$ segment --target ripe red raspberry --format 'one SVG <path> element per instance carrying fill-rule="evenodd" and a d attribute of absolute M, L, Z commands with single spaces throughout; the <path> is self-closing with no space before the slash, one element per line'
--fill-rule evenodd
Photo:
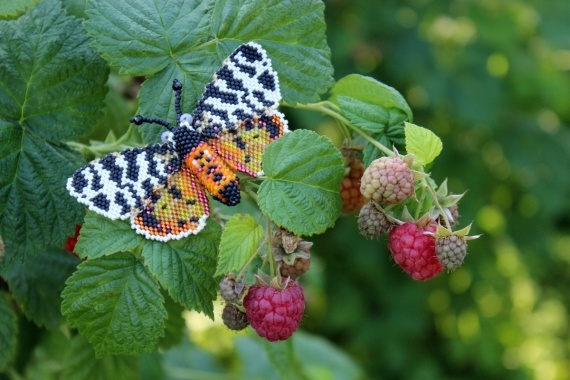
<path fill-rule="evenodd" d="M 81 227 L 81 225 L 76 225 L 76 228 L 74 236 L 67 239 L 64 249 L 68 252 L 74 254 L 75 245 L 76 245 L 78 237 L 80 233 Z"/>
<path fill-rule="evenodd" d="M 415 279 L 425 281 L 437 275 L 443 270 L 443 266 L 438 259 L 435 253 L 435 237 L 424 233 L 429 232 L 435 233 L 437 226 L 436 221 L 431 221 L 425 227 L 421 227 L 414 223 L 409 222 L 398 226 L 392 229 L 389 235 L 389 239 L 388 246 L 395 261 L 409 274 Z"/>
<path fill-rule="evenodd" d="M 347 168 L 349 172 L 345 175 L 341 184 L 340 193 L 342 201 L 342 211 L 346 213 L 352 213 L 362 208 L 366 201 L 359 189 L 361 178 L 364 172 L 364 165 L 359 159 L 351 159 Z"/>
<path fill-rule="evenodd" d="M 231 303 L 227 303 L 224 308 L 222 314 L 222 320 L 225 325 L 230 329 L 236 331 L 242 330 L 247 327 L 249 323 L 245 312 L 241 311 L 238 307 Z"/>
<path fill-rule="evenodd" d="M 361 234 L 370 239 L 372 239 L 384 233 L 387 233 L 393 225 L 384 213 L 377 208 L 373 201 L 368 201 L 362 208 L 359 214 L 358 221 L 358 226 Z"/>
<path fill-rule="evenodd" d="M 449 271 L 453 271 L 462 265 L 463 262 L 467 253 L 467 243 L 464 237 L 454 235 L 436 238 L 435 251 L 439 260 Z"/>
<path fill-rule="evenodd" d="M 364 197 L 385 205 L 396 204 L 410 197 L 414 191 L 414 177 L 407 163 L 399 157 L 382 157 L 373 161 L 365 171 L 362 177 L 360 190 Z"/>
<path fill-rule="evenodd" d="M 296 331 L 300 323 L 305 306 L 303 290 L 295 281 L 289 281 L 284 289 L 276 289 L 273 287 L 265 285 L 257 285 L 250 287 L 248 294 L 244 297 L 244 305 L 249 322 L 259 336 L 263 337 L 270 341 L 286 340 Z"/>

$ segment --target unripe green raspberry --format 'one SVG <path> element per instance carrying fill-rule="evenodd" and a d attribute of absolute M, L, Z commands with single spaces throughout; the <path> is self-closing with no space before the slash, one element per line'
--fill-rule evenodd
<path fill-rule="evenodd" d="M 399 157 L 382 157 L 373 161 L 365 171 L 362 177 L 360 191 L 365 198 L 373 200 L 379 203 L 388 205 L 398 203 L 408 198 L 413 194 L 414 188 L 414 177 L 407 163 Z"/>
<path fill-rule="evenodd" d="M 462 265 L 467 253 L 467 242 L 463 237 L 454 235 L 443 237 L 439 237 L 436 239 L 435 250 L 437 256 L 442 265 L 449 271 L 453 271 Z"/>
<path fill-rule="evenodd" d="M 384 233 L 387 233 L 393 225 L 382 211 L 378 210 L 373 201 L 368 201 L 362 208 L 359 214 L 358 221 L 358 226 L 361 234 L 370 239 L 372 239 Z"/>

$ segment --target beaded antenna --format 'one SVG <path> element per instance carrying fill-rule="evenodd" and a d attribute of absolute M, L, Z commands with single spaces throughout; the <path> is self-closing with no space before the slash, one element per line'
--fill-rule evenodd
<path fill-rule="evenodd" d="M 254 41 L 239 46 L 225 61 L 206 88 L 192 115 L 182 113 L 180 104 L 182 85 L 176 78 L 172 86 L 175 93 L 176 127 L 164 120 L 137 115 L 130 120 L 135 124 L 156 123 L 168 129 L 162 135 L 162 143 L 109 154 L 78 169 L 66 183 L 69 193 L 92 211 L 114 220 L 130 218 L 132 228 L 147 238 L 162 241 L 177 239 L 200 232 L 204 228 L 209 212 L 208 193 L 215 199 L 229 206 L 237 205 L 240 200 L 239 179 L 234 171 L 239 171 L 255 177 L 263 174 L 261 161 L 265 147 L 288 131 L 287 121 L 277 109 L 281 97 L 278 78 L 264 49 Z"/>

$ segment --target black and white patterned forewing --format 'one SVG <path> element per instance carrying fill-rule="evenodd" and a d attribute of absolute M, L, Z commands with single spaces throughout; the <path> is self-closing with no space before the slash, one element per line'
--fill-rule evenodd
<path fill-rule="evenodd" d="M 222 129 L 235 129 L 242 121 L 263 115 L 269 109 L 276 108 L 281 98 L 277 74 L 273 70 L 266 52 L 260 45 L 254 42 L 249 42 L 239 46 L 223 63 L 223 67 L 215 73 L 213 80 L 207 86 L 193 113 L 193 128 L 206 136 L 211 137 L 216 136 Z"/>
<path fill-rule="evenodd" d="M 178 154 L 167 144 L 157 144 L 144 148 L 128 149 L 119 153 L 112 153 L 91 162 L 79 169 L 67 180 L 67 188 L 70 194 L 93 211 L 111 219 L 125 219 L 141 210 L 154 191 L 164 186 L 170 174 L 178 170 L 181 165 L 181 160 Z"/>

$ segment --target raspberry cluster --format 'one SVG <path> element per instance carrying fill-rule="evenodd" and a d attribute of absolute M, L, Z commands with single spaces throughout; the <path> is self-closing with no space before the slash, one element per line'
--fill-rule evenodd
<path fill-rule="evenodd" d="M 361 209 L 358 218 L 358 226 L 362 235 L 371 239 L 388 233 L 388 247 L 395 262 L 415 280 L 425 281 L 435 277 L 445 269 L 453 271 L 461 265 L 467 254 L 467 240 L 477 238 L 468 236 L 469 227 L 454 232 L 450 230 L 458 224 L 458 202 L 463 195 L 448 194 L 446 180 L 438 187 L 428 179 L 421 166 L 414 166 L 418 170 L 412 171 L 413 160 L 411 155 L 400 157 L 396 151 L 394 156 L 379 158 L 371 162 L 362 175 L 360 189 L 362 196 L 368 200 Z M 416 215 L 423 213 L 423 217 L 413 218 L 408 208 L 414 209 Z"/>
<path fill-rule="evenodd" d="M 305 305 L 303 290 L 296 280 L 310 268 L 310 250 L 312 243 L 306 241 L 283 229 L 277 229 L 273 235 L 273 255 L 276 265 L 276 276 L 272 277 L 262 272 L 257 274 L 257 284 L 246 285 L 233 274 L 226 275 L 220 282 L 220 293 L 226 304 L 222 313 L 222 320 L 228 328 L 235 331 L 244 329 L 250 324 L 258 335 L 270 341 L 286 340 L 296 331 L 300 324 Z"/>

